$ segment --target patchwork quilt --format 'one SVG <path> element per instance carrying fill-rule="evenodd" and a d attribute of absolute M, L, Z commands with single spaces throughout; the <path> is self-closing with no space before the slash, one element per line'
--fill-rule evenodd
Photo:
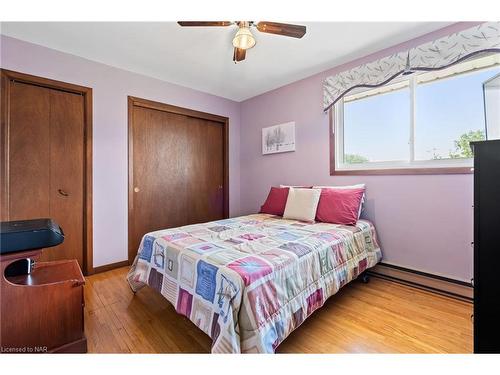
<path fill-rule="evenodd" d="M 344 285 L 381 260 L 381 251 L 378 244 L 375 229 L 369 221 L 359 220 L 355 226 L 345 226 L 323 223 L 306 223 L 265 214 L 256 214 L 240 217 L 152 232 L 143 237 L 137 256 L 128 275 L 128 281 L 134 292 L 147 284 L 159 292 L 175 307 L 177 312 L 185 316 L 213 339 L 212 353 L 273 353 L 278 345 L 311 314 L 323 305 L 327 298 L 334 294 Z"/>

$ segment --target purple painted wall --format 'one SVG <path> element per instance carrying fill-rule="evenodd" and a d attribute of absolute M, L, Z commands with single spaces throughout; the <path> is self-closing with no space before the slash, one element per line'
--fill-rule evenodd
<path fill-rule="evenodd" d="M 240 190 L 239 145 L 240 123 L 240 104 L 236 102 L 105 65 L 5 36 L 0 36 L 1 49 L 0 60 L 3 68 L 86 86 L 93 88 L 93 221 L 94 237 L 93 241 L 94 267 L 125 260 L 127 259 L 127 186 L 127 96 L 130 95 L 230 117 L 230 148 L 229 152 L 230 194 L 230 209 L 231 215 L 239 214 Z"/>
<path fill-rule="evenodd" d="M 282 184 L 301 185 L 343 185 L 363 182 L 367 184 L 367 200 L 365 216 L 375 223 L 381 242 L 385 262 L 463 280 L 470 280 L 472 273 L 472 250 L 470 244 L 472 240 L 472 175 L 386 176 L 329 176 L 329 131 L 328 116 L 322 112 L 322 82 L 328 76 L 376 59 L 472 26 L 478 23 L 459 23 L 365 57 L 242 102 L 241 110 L 241 213 L 256 212 L 265 199 L 270 186 Z M 296 152 L 261 156 L 261 128 L 289 121 L 296 121 Z"/>

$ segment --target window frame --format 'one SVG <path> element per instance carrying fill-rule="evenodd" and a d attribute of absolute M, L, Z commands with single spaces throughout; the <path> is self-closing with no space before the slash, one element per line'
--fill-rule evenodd
<path fill-rule="evenodd" d="M 343 109 L 344 99 L 339 100 L 329 111 L 330 159 L 330 175 L 407 175 L 430 174 L 469 174 L 473 173 L 473 158 L 459 159 L 415 160 L 415 127 L 416 105 L 415 98 L 418 75 L 412 75 L 406 80 L 397 81 L 386 86 L 397 85 L 408 80 L 408 86 L 410 90 L 410 118 L 409 151 L 409 161 L 392 161 L 349 164 L 347 168 L 345 164 L 340 164 L 339 161 L 343 156 L 343 142 L 336 143 L 338 138 L 343 141 Z M 462 73 L 453 72 L 448 76 L 438 78 L 439 80 L 450 79 Z M 487 69 L 490 67 L 481 67 L 483 68 L 472 69 L 461 74 L 467 74 L 475 70 Z"/>

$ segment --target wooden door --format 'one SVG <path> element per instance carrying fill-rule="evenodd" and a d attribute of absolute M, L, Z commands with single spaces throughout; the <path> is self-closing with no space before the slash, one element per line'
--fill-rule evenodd
<path fill-rule="evenodd" d="M 49 168 L 50 156 L 49 152 L 50 132 L 50 91 L 45 88 L 12 82 L 10 92 L 10 106 L 9 111 L 10 123 L 8 137 L 8 176 L 7 180 L 9 193 L 8 204 L 5 220 L 20 220 L 32 218 L 43 218 L 49 216 L 49 197 L 50 179 Z"/>
<path fill-rule="evenodd" d="M 49 216 L 59 223 L 65 234 L 65 241 L 57 247 L 45 250 L 42 257 L 48 260 L 76 259 L 83 268 L 83 246 L 84 238 L 83 215 L 84 153 L 84 135 L 83 96 L 77 94 L 54 90 L 50 90 L 50 179 Z"/>
<path fill-rule="evenodd" d="M 41 85 L 37 82 L 31 83 L 2 76 L 2 94 L 8 96 L 8 105 L 2 109 L 2 143 L 6 150 L 2 154 L 2 177 L 5 178 L 2 191 L 2 220 L 22 220 L 40 218 L 52 218 L 61 226 L 65 234 L 65 239 L 62 245 L 44 250 L 41 260 L 76 259 L 82 269 L 87 269 L 85 253 L 86 237 L 84 220 L 85 214 L 85 99 L 82 94 L 53 88 Z"/>
<path fill-rule="evenodd" d="M 227 119 L 167 105 L 131 98 L 129 102 L 129 175 L 129 261 L 133 260 L 137 252 L 142 236 L 147 233 L 156 230 L 221 219 L 227 216 L 227 143 Z"/>

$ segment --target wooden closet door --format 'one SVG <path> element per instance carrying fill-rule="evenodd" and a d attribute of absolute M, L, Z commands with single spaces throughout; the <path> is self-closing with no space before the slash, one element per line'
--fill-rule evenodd
<path fill-rule="evenodd" d="M 62 245 L 44 250 L 41 260 L 77 259 L 83 268 L 83 221 L 84 131 L 83 96 L 81 95 L 14 81 L 9 81 L 9 95 L 7 144 L 8 186 L 7 191 L 8 211 L 2 213 L 2 220 L 23 220 L 39 218 L 53 218 L 63 229 L 66 237 Z"/>
<path fill-rule="evenodd" d="M 48 217 L 49 213 L 50 177 L 49 169 L 50 159 L 50 90 L 36 86 L 12 81 L 10 88 L 10 101 L 8 141 L 8 192 L 7 200 L 9 206 L 2 209 L 2 220 L 22 220 L 30 218 L 39 218 Z"/>
<path fill-rule="evenodd" d="M 129 113 L 131 124 L 130 132 L 132 151 L 132 198 L 130 202 L 129 258 L 133 259 L 138 249 L 142 236 L 151 231 L 220 219 L 224 218 L 224 124 L 190 116 L 134 105 Z"/>
<path fill-rule="evenodd" d="M 186 190 L 188 198 L 187 207 L 189 207 L 188 214 L 188 223 L 195 223 L 211 221 L 220 219 L 224 217 L 223 194 L 223 185 L 224 171 L 223 154 L 224 150 L 223 127 L 220 123 L 189 117 L 187 119 L 188 139 L 184 162 L 187 174 L 186 178 L 187 182 Z"/>
<path fill-rule="evenodd" d="M 41 257 L 46 260 L 71 259 L 76 259 L 83 268 L 83 217 L 84 151 L 84 129 L 83 96 L 56 90 L 50 90 L 50 199 L 49 216 L 59 223 L 65 234 L 65 241 L 57 247 L 46 249 Z"/>

